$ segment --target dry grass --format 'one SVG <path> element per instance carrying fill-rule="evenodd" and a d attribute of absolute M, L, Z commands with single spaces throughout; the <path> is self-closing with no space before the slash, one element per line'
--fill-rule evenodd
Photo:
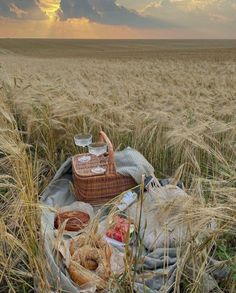
<path fill-rule="evenodd" d="M 189 204 L 189 212 L 175 221 L 188 221 L 199 219 L 199 223 L 180 263 L 176 287 L 178 293 L 180 278 L 189 292 L 204 292 L 200 285 L 206 266 L 206 258 L 216 246 L 218 257 L 225 260 L 232 269 L 232 276 L 221 285 L 223 292 L 235 292 L 235 255 L 236 192 L 236 62 L 228 51 L 221 49 L 219 53 L 205 50 L 203 55 L 194 51 L 191 58 L 191 49 L 186 53 L 162 52 L 162 58 L 116 59 L 77 58 L 43 59 L 5 54 L 0 56 L 0 147 L 1 153 L 0 194 L 0 284 L 0 292 L 30 292 L 35 277 L 39 280 L 42 292 L 46 292 L 48 285 L 45 280 L 46 267 L 42 253 L 42 242 L 38 222 L 38 197 L 56 170 L 65 159 L 77 151 L 73 142 L 73 135 L 81 131 L 97 133 L 101 128 L 106 131 L 116 146 L 122 143 L 121 148 L 130 145 L 141 151 L 155 167 L 157 176 L 161 178 L 171 176 L 180 165 L 185 164 L 183 178 L 189 192 L 198 202 Z M 220 228 L 208 235 L 203 245 L 196 241 L 209 217 L 217 220 Z M 195 267 L 191 277 L 186 272 L 186 263 L 192 263 Z M 196 261 L 193 255 L 199 255 Z"/>

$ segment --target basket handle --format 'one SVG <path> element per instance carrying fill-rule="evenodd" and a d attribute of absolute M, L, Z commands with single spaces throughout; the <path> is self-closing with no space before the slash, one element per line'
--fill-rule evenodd
<path fill-rule="evenodd" d="M 110 174 L 116 173 L 115 160 L 114 152 L 113 147 L 113 146 L 110 140 L 105 133 L 106 132 L 100 131 L 99 141 L 101 142 L 105 142 L 107 144 L 108 148 L 108 168 L 107 173 Z"/>

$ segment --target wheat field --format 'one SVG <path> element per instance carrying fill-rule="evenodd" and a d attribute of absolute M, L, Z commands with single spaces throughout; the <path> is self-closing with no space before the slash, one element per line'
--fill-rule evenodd
<path fill-rule="evenodd" d="M 203 292 L 201 285 L 204 276 L 206 255 L 210 255 L 214 250 L 214 256 L 228 266 L 230 273 L 227 279 L 219 283 L 218 292 L 235 292 L 236 288 L 236 143 L 236 41 L 175 42 L 127 41 L 106 42 L 70 41 L 44 41 L 0 40 L 0 227 L 0 292 L 33 292 L 35 278 L 40 282 L 41 292 L 49 292 L 46 279 L 47 269 L 43 253 L 43 239 L 39 225 L 40 207 L 39 203 L 40 195 L 51 179 L 60 165 L 70 156 L 78 152 L 73 141 L 74 134 L 81 132 L 90 132 L 96 135 L 102 129 L 108 134 L 115 146 L 121 149 L 129 145 L 140 151 L 154 165 L 158 179 L 171 177 L 180 166 L 184 164 L 182 177 L 187 193 L 197 200 L 196 208 L 191 207 L 192 216 L 209 219 L 209 216 L 217 221 L 219 228 L 209 235 L 204 243 L 199 244 L 193 236 L 184 257 L 184 263 L 179 266 L 179 282 L 175 289 L 176 292 Z M 192 277 L 188 275 L 187 264 L 194 261 L 195 271 Z M 197 261 L 193 259 L 193 253 L 199 256 Z M 199 235 L 203 232 L 199 226 Z"/>

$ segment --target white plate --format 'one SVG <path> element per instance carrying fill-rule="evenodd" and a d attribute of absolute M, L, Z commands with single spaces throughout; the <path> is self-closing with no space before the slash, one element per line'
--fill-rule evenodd
<path fill-rule="evenodd" d="M 83 156 L 79 158 L 78 157 L 78 161 L 82 163 L 85 163 L 90 161 L 91 160 L 91 156 Z"/>
<path fill-rule="evenodd" d="M 106 171 L 106 169 L 101 167 L 94 167 L 96 168 L 92 168 L 91 171 L 92 173 L 99 174 L 104 174 Z"/>

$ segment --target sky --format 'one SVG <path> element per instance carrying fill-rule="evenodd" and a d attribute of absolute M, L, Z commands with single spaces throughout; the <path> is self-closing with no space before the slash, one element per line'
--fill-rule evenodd
<path fill-rule="evenodd" d="M 195 39 L 206 39 L 210 38 L 215 39 L 236 39 L 236 0 L 0 0 L 0 38 L 71 38 L 94 39 Z"/>

